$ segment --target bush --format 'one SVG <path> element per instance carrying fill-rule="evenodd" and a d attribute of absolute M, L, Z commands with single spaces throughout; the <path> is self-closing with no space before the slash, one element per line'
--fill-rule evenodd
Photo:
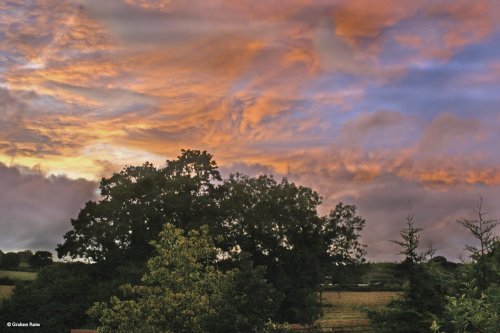
<path fill-rule="evenodd" d="M 103 333 L 154 332 L 173 332 L 177 333 L 214 332 L 284 332 L 280 325 L 273 326 L 272 321 L 278 309 L 278 302 L 275 289 L 264 278 L 262 268 L 253 268 L 251 261 L 243 259 L 239 268 L 226 271 L 220 270 L 216 264 L 221 253 L 214 245 L 206 226 L 199 231 L 192 231 L 185 237 L 182 230 L 168 224 L 161 233 L 159 241 L 153 243 L 158 254 L 148 261 L 148 268 L 140 283 L 135 285 L 127 284 L 122 286 L 120 298 L 114 295 L 108 303 L 97 303 L 87 312 L 101 322 L 97 332 Z"/>

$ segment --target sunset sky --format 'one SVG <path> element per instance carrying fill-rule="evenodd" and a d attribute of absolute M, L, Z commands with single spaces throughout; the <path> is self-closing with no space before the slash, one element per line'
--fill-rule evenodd
<path fill-rule="evenodd" d="M 358 0 L 354 1 L 318 0 L 183 0 L 73 0 L 12 0 L 0 2 L 0 218 L 0 247 L 3 251 L 29 248 L 53 250 L 86 200 L 95 198 L 96 181 L 127 165 L 150 161 L 160 167 L 166 159 L 175 158 L 183 147 L 210 151 L 225 175 L 238 170 L 251 175 L 270 173 L 316 189 L 323 196 L 324 212 L 339 201 L 357 205 L 367 224 L 363 236 L 370 260 L 396 260 L 397 247 L 387 240 L 396 239 L 409 211 L 415 213 L 415 223 L 424 228 L 423 241 L 432 240 L 439 254 L 455 260 L 472 239 L 454 221 L 459 217 L 470 217 L 481 193 L 490 217 L 500 217 L 500 1 L 489 0 Z"/>

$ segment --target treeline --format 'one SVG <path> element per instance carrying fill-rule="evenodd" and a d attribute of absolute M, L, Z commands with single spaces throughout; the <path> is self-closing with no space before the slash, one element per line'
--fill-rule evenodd
<path fill-rule="evenodd" d="M 408 283 L 407 267 L 404 263 L 398 262 L 369 262 L 345 267 L 339 267 L 334 271 L 332 276 L 326 276 L 327 280 L 322 290 L 331 291 L 403 291 Z M 437 265 L 450 274 L 458 277 L 461 273 L 463 263 L 452 262 L 441 256 L 435 256 L 428 259 L 429 263 Z"/>
<path fill-rule="evenodd" d="M 34 254 L 31 250 L 27 250 L 16 252 L 9 252 L 5 253 L 0 249 L 0 269 L 11 270 L 15 270 L 21 268 L 25 269 L 29 267 L 36 269 L 39 269 L 53 263 L 53 256 L 51 252 L 47 251 L 36 251 Z"/>

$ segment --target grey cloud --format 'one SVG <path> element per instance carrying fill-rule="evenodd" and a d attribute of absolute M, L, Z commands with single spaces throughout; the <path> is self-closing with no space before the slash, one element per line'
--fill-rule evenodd
<path fill-rule="evenodd" d="M 45 176 L 34 171 L 15 167 L 8 167 L 0 162 L 0 183 L 2 187 L 0 194 L 0 247 L 3 251 L 10 250 L 32 249 L 54 250 L 56 244 L 63 241 L 62 235 L 71 228 L 69 219 L 75 217 L 86 200 L 95 199 L 97 184 L 83 179 L 74 180 L 61 176 Z"/>
<path fill-rule="evenodd" d="M 406 216 L 411 213 L 415 215 L 414 220 L 417 226 L 424 228 L 422 235 L 422 249 L 426 246 L 427 241 L 431 241 L 438 250 L 436 255 L 443 255 L 451 260 L 458 260 L 461 255 L 467 255 L 464 249 L 465 245 L 477 245 L 471 235 L 455 222 L 459 217 L 474 218 L 473 210 L 476 206 L 479 194 L 485 197 L 485 209 L 491 218 L 500 218 L 500 205 L 498 201 L 500 194 L 500 186 L 465 185 L 445 189 L 429 188 L 415 181 L 406 180 L 389 173 L 385 173 L 368 182 L 343 180 L 340 174 L 338 179 L 308 179 L 295 175 L 293 179 L 300 179 L 313 188 L 317 189 L 324 198 L 323 210 L 331 209 L 338 201 L 350 204 L 354 204 L 359 208 L 358 213 L 366 219 L 366 226 L 363 232 L 363 242 L 368 245 L 367 250 L 367 258 L 374 261 L 387 260 L 401 260 L 400 256 L 396 255 L 400 249 L 389 240 L 398 240 L 400 231 L 404 226 Z M 500 236 L 500 227 L 496 231 Z"/>
<path fill-rule="evenodd" d="M 379 111 L 370 113 L 363 113 L 358 116 L 347 121 L 342 128 L 340 134 L 339 143 L 343 146 L 358 146 L 362 144 L 371 144 L 376 143 L 377 147 L 386 145 L 395 146 L 402 144 L 415 127 L 411 122 L 412 118 L 399 112 L 389 111 Z"/>
<path fill-rule="evenodd" d="M 472 118 L 466 119 L 460 118 L 450 113 L 442 113 L 432 120 L 432 121 L 425 129 L 420 140 L 419 148 L 423 154 L 433 154 L 451 146 L 460 146 L 460 152 L 464 153 L 466 147 L 478 142 L 485 133 L 484 128 L 481 124 L 479 119 Z"/>
<path fill-rule="evenodd" d="M 318 25 L 315 32 L 314 45 L 321 61 L 323 68 L 328 71 L 359 75 L 372 75 L 376 73 L 376 69 L 365 62 L 368 59 L 363 59 L 355 52 L 354 48 L 343 39 L 334 33 L 334 24 L 329 19 L 322 19 Z"/>
<path fill-rule="evenodd" d="M 173 46 L 179 43 L 183 43 L 188 39 L 210 38 L 221 32 L 231 33 L 236 29 L 243 31 L 246 26 L 230 15 L 222 15 L 216 10 L 204 7 L 203 3 L 199 3 L 195 6 L 188 5 L 177 9 L 176 15 L 154 9 L 153 10 L 119 1 L 109 1 L 105 2 L 93 0 L 80 3 L 82 8 L 89 13 L 91 17 L 103 23 L 120 41 L 138 46 L 145 47 Z M 81 1 L 72 1 L 77 4 Z"/>
<path fill-rule="evenodd" d="M 483 185 L 480 181 L 473 184 L 459 178 L 452 185 L 433 184 L 419 178 L 419 162 L 411 159 L 401 159 L 396 155 L 377 155 L 377 151 L 369 152 L 364 155 L 358 151 L 350 150 L 341 151 L 333 149 L 322 153 L 297 155 L 294 160 L 300 160 L 303 164 L 292 166 L 288 176 L 291 180 L 314 189 L 323 197 L 323 204 L 320 211 L 323 215 L 339 201 L 356 205 L 367 222 L 363 235 L 363 240 L 368 246 L 368 260 L 399 260 L 397 246 L 388 241 L 400 238 L 399 231 L 404 227 L 405 217 L 410 213 L 415 214 L 415 223 L 425 229 L 422 235 L 422 246 L 430 239 L 438 249 L 438 255 L 443 255 L 452 260 L 458 260 L 466 244 L 474 244 L 474 240 L 455 220 L 461 217 L 474 217 L 473 210 L 476 206 L 479 193 L 485 198 L 485 208 L 491 218 L 500 218 L 500 184 Z M 370 165 L 378 166 L 375 172 L 371 172 Z M 367 164 L 367 170 L 363 169 L 363 164 Z M 500 227 L 496 231 L 500 236 Z M 472 167 L 469 172 L 475 172 Z M 466 175 L 465 171 L 459 175 Z"/>

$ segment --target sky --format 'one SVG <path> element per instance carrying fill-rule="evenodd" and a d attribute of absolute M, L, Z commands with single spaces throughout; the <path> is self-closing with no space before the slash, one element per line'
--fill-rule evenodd
<path fill-rule="evenodd" d="M 238 170 L 249 175 L 272 174 L 315 189 L 323 196 L 322 214 L 340 201 L 355 205 L 367 222 L 363 235 L 370 260 L 397 260 L 398 247 L 388 240 L 397 239 L 408 214 L 413 213 L 415 223 L 423 229 L 422 242 L 432 241 L 439 254 L 454 260 L 464 254 L 463 247 L 475 242 L 455 221 L 461 217 L 472 218 L 479 194 L 484 197 L 484 208 L 491 218 L 500 217 L 500 14 L 499 0 L 425 0 L 415 1 L 385 0 L 226 0 L 181 1 L 177 0 L 9 0 L 0 2 L 0 229 L 0 250 L 54 249 L 85 201 L 96 198 L 97 181 L 128 165 L 150 161 L 159 167 L 186 148 L 210 151 L 225 175 Z"/>

